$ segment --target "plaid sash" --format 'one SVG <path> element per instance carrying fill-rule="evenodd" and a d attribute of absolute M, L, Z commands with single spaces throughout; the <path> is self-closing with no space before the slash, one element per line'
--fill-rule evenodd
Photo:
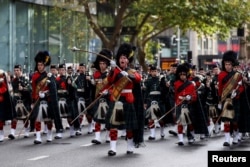
<path fill-rule="evenodd" d="M 222 92 L 221 101 L 222 103 L 232 91 L 234 87 L 238 84 L 238 81 L 241 75 L 240 73 L 236 72 L 228 81 L 224 87 Z"/>

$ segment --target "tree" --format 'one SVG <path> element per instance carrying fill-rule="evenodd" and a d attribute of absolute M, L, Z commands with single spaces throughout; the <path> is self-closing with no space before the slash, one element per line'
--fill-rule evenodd
<path fill-rule="evenodd" d="M 137 58 L 140 64 L 145 68 L 145 60 L 148 43 L 159 34 L 167 29 L 179 27 L 184 32 L 188 30 L 193 30 L 200 34 L 207 35 L 217 34 L 222 38 L 228 37 L 230 29 L 238 27 L 249 21 L 249 12 L 250 6 L 248 0 L 115 0 L 111 1 L 99 0 L 99 1 L 112 3 L 110 4 L 116 7 L 116 15 L 113 15 L 114 19 L 114 30 L 111 36 L 107 37 L 96 20 L 95 16 L 91 14 L 89 6 L 90 0 L 82 0 L 81 3 L 84 7 L 86 16 L 89 24 L 92 29 L 96 33 L 103 43 L 103 47 L 114 50 L 121 38 L 121 31 L 127 19 L 132 16 L 136 16 L 136 30 L 133 35 L 129 36 L 130 42 L 136 45 L 138 49 L 138 56 Z"/>

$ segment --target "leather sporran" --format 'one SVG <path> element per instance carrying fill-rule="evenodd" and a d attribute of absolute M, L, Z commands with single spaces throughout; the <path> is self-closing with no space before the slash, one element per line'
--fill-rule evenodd
<path fill-rule="evenodd" d="M 48 115 L 48 105 L 46 101 L 41 101 L 39 107 L 37 118 L 36 120 L 39 122 L 48 121 L 50 121 L 51 120 Z"/>
<path fill-rule="evenodd" d="M 123 103 L 119 101 L 118 101 L 116 102 L 115 103 L 114 108 L 112 113 L 111 120 L 111 124 L 116 125 L 120 125 L 125 124 L 124 113 L 123 107 Z"/>
<path fill-rule="evenodd" d="M 22 100 L 18 100 L 16 105 L 15 108 L 17 116 L 17 120 L 22 120 L 26 119 L 29 113 L 23 103 Z"/>
<path fill-rule="evenodd" d="M 218 112 L 215 106 L 216 105 L 209 105 L 208 110 L 210 119 L 211 118 L 217 118 L 218 116 Z"/>
<path fill-rule="evenodd" d="M 107 103 L 106 99 L 102 98 L 100 100 L 99 98 L 99 103 L 98 108 L 96 112 L 95 117 L 96 118 L 99 120 L 105 120 L 106 114 L 108 110 L 109 107 Z"/>
<path fill-rule="evenodd" d="M 183 125 L 183 126 L 188 125 L 192 123 L 190 117 L 190 113 L 188 108 L 186 107 L 182 107 L 181 109 L 181 113 L 178 120 L 177 119 L 177 123 Z"/>
<path fill-rule="evenodd" d="M 232 100 L 231 98 L 227 98 L 225 101 L 222 112 L 223 112 L 222 117 L 230 119 L 233 119 L 235 115 L 234 106 L 233 108 Z"/>
<path fill-rule="evenodd" d="M 152 101 L 150 107 L 147 109 L 146 114 L 147 118 L 149 118 L 153 120 L 156 120 L 162 116 L 160 115 L 162 115 L 157 101 Z"/>
<path fill-rule="evenodd" d="M 60 117 L 63 118 L 67 118 L 69 116 L 68 111 L 66 100 L 65 98 L 60 98 L 58 102 L 59 106 Z"/>

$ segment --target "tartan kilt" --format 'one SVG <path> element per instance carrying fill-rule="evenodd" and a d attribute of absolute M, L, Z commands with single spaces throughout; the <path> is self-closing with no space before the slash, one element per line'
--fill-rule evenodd
<path fill-rule="evenodd" d="M 126 129 L 127 130 L 134 130 L 138 129 L 138 123 L 135 109 L 134 104 L 135 103 L 127 103 L 125 99 L 125 97 L 120 97 L 119 102 L 120 100 L 123 104 L 123 108 L 125 123 L 126 124 L 118 125 L 113 125 L 111 122 L 111 118 L 113 111 L 113 107 L 114 109 L 115 102 L 110 102 L 109 107 L 109 108 L 106 119 L 106 128 L 109 129 L 116 128 L 120 130 Z"/>
<path fill-rule="evenodd" d="M 108 112 L 107 110 L 107 112 L 104 120 L 98 119 L 96 116 L 97 111 L 99 106 L 99 102 L 100 98 L 93 106 L 91 109 L 92 109 L 93 113 L 93 117 L 94 121 L 98 123 L 105 124 L 106 123 L 106 119 Z M 106 96 L 102 97 L 105 98 L 106 101 L 108 106 L 110 107 L 109 102 L 109 101 L 108 97 L 104 97 Z"/>
<path fill-rule="evenodd" d="M 197 101 L 193 103 L 192 103 L 190 108 L 190 112 L 195 134 L 208 134 L 208 127 L 207 129 L 208 118 L 207 114 L 205 112 L 204 106 L 200 103 Z"/>
<path fill-rule="evenodd" d="M 66 102 L 67 102 L 68 118 L 69 118 L 73 119 L 78 116 L 79 112 L 78 114 L 77 101 L 76 99 L 67 99 Z"/>
<path fill-rule="evenodd" d="M 240 109 L 238 125 L 239 125 L 239 131 L 243 133 L 248 132 L 250 132 L 250 103 L 249 98 L 250 100 L 250 90 L 248 87 L 242 94 L 240 98 Z"/>

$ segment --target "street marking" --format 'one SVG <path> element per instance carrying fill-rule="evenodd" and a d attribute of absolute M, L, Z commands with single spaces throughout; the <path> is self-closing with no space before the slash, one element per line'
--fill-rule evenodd
<path fill-rule="evenodd" d="M 90 144 L 81 145 L 79 146 L 84 147 L 91 146 L 95 143 L 88 143 Z"/>
<path fill-rule="evenodd" d="M 33 161 L 43 159 L 49 157 L 48 155 L 43 155 L 45 156 L 40 156 L 29 159 L 27 160 Z"/>

